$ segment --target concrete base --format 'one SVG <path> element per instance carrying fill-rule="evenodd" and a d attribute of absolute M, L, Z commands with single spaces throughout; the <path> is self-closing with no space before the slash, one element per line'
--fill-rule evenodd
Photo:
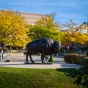
<path fill-rule="evenodd" d="M 33 64 L 31 65 L 36 64 L 40 64 L 43 65 L 41 64 L 45 65 L 43 64 L 48 65 L 53 63 L 49 62 L 45 63 L 47 62 L 43 63 L 23 63 L 26 64 Z"/>

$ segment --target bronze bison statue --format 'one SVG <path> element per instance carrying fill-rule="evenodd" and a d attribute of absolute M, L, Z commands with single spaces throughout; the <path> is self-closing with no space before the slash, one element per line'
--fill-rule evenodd
<path fill-rule="evenodd" d="M 53 52 L 56 56 L 58 52 L 59 54 L 60 47 L 60 43 L 58 41 L 54 41 L 50 38 L 41 38 L 41 39 L 33 41 L 27 44 L 26 47 L 27 52 L 26 53 L 26 63 L 30 63 L 28 61 L 28 55 L 29 55 L 31 62 L 34 63 L 33 59 L 32 59 L 31 55 L 35 53 L 41 53 L 41 59 L 42 63 L 46 63 L 44 61 L 44 57 L 47 55 L 53 54 Z"/>

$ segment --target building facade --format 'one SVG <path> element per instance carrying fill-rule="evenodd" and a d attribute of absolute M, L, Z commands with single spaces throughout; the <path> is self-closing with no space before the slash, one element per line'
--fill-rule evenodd
<path fill-rule="evenodd" d="M 27 23 L 27 24 L 31 24 L 34 25 L 36 21 L 40 19 L 42 17 L 46 15 L 40 14 L 35 14 L 31 13 L 19 12 L 20 15 L 24 18 Z"/>

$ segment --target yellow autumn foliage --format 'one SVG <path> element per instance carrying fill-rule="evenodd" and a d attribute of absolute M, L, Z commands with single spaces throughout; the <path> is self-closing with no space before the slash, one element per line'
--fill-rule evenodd
<path fill-rule="evenodd" d="M 0 42 L 3 42 L 8 45 L 16 46 L 20 46 L 21 47 L 25 45 L 28 41 L 29 40 L 27 34 L 28 30 L 26 26 L 27 26 L 25 21 L 20 15 L 20 14 L 14 11 L 10 11 L 6 10 L 3 11 L 4 10 L 0 11 Z"/>
<path fill-rule="evenodd" d="M 79 33 L 77 37 L 76 38 L 76 42 L 83 45 L 87 43 L 88 41 L 88 35 L 87 34 Z"/>
<path fill-rule="evenodd" d="M 81 33 L 75 32 L 74 32 L 71 34 L 70 34 L 67 32 L 62 32 L 61 34 L 62 44 L 67 44 L 73 42 L 74 43 L 83 44 L 81 45 L 87 44 L 88 40 L 88 34 Z"/>

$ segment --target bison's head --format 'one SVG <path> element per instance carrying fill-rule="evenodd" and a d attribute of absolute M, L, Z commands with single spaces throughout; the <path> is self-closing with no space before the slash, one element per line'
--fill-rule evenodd
<path fill-rule="evenodd" d="M 53 44 L 53 48 L 55 55 L 55 56 L 59 53 L 61 45 L 58 41 L 55 41 Z"/>

